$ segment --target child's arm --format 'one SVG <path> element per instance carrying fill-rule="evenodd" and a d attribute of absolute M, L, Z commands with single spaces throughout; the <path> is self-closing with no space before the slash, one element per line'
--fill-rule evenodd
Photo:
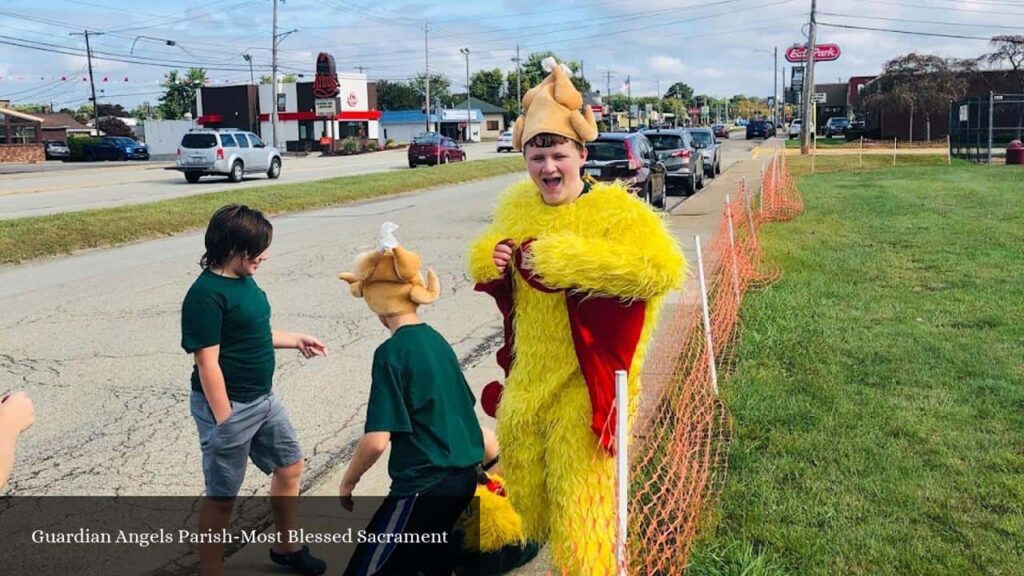
<path fill-rule="evenodd" d="M 276 349 L 298 349 L 306 359 L 318 355 L 327 356 L 327 348 L 320 340 L 312 336 L 300 333 L 288 332 L 276 330 L 272 330 L 273 346 Z"/>
<path fill-rule="evenodd" d="M 358 444 L 352 460 L 347 468 L 339 487 L 339 493 L 342 498 L 350 497 L 364 473 L 374 465 L 386 449 L 390 440 L 391 432 L 370 432 L 363 435 Z"/>
<path fill-rule="evenodd" d="M 12 468 L 15 459 L 16 443 L 20 434 L 34 422 L 34 409 L 31 401 L 27 395 L 22 392 L 16 392 L 5 397 L 0 404 L 0 490 L 4 486 Z"/>
<path fill-rule="evenodd" d="M 195 361 L 198 371 L 202 390 L 217 424 L 224 422 L 231 414 L 232 410 L 227 393 L 223 373 L 219 365 L 219 344 L 197 350 L 194 355 Z"/>

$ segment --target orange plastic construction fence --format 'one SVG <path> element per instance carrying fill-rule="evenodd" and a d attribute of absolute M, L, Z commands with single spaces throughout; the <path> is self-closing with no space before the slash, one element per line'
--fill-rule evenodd
<path fill-rule="evenodd" d="M 615 540 L 615 492 L 580 495 L 577 505 L 594 512 L 570 550 L 551 551 L 556 571 L 562 574 L 606 574 L 669 575 L 685 573 L 692 542 L 704 512 L 720 491 L 726 474 L 732 427 L 728 412 L 714 390 L 703 323 L 699 293 L 684 295 L 680 302 L 665 306 L 662 323 L 646 359 L 642 376 L 644 391 L 634 408 L 636 415 L 629 451 L 629 489 L 626 548 L 624 559 L 616 559 Z M 803 212 L 803 201 L 786 167 L 784 154 L 776 154 L 764 171 L 757 194 L 743 182 L 727 206 L 719 228 L 703 254 L 714 358 L 719 380 L 734 368 L 740 305 L 747 290 L 764 287 L 779 277 L 781 271 L 763 265 L 757 231 L 764 222 L 789 220 Z M 614 460 L 597 453 L 592 458 L 611 461 L 606 470 L 614 474 Z"/>

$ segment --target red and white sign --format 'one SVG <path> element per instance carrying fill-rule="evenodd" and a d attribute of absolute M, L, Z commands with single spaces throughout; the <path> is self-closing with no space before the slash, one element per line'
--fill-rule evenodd
<path fill-rule="evenodd" d="M 816 62 L 821 61 L 833 61 L 838 59 L 841 53 L 840 47 L 836 44 L 823 44 L 815 46 L 815 54 L 814 58 Z M 786 50 L 785 57 L 788 62 L 807 62 L 807 47 L 802 45 L 796 45 L 790 47 Z"/>

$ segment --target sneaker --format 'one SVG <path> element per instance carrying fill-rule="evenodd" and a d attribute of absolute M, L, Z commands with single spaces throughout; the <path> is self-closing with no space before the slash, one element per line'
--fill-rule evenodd
<path fill-rule="evenodd" d="M 288 554 L 281 554 L 270 551 L 271 560 L 276 564 L 292 568 L 295 572 L 304 576 L 321 576 L 326 570 L 326 563 L 322 560 L 315 557 L 310 554 L 308 546 L 303 546 L 301 550 Z"/>

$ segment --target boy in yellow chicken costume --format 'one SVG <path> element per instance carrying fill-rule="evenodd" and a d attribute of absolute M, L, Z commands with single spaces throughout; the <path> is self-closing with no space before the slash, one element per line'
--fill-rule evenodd
<path fill-rule="evenodd" d="M 486 411 L 496 416 L 508 497 L 522 520 L 525 538 L 549 542 L 555 567 L 561 574 L 614 574 L 614 422 L 614 370 L 628 369 L 629 410 L 631 414 L 641 385 L 638 378 L 664 295 L 681 284 L 686 268 L 681 251 L 661 219 L 620 182 L 591 184 L 580 177 L 587 152 L 583 144 L 598 136 L 593 115 L 572 83 L 568 69 L 547 58 L 544 65 L 550 76 L 523 96 L 523 114 L 514 125 L 513 144 L 524 153 L 530 179 L 509 188 L 501 196 L 491 225 L 472 243 L 468 264 L 477 289 L 494 297 L 505 320 L 505 344 L 497 355 L 506 376 L 505 384 L 491 383 L 481 397 Z"/>

